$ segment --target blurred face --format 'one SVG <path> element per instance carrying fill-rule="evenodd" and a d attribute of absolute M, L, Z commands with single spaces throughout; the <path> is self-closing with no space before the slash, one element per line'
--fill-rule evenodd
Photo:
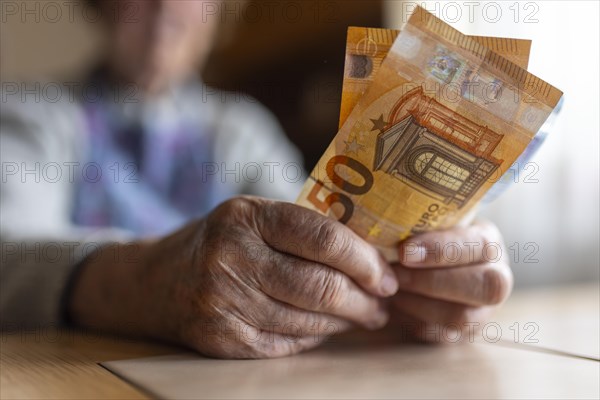
<path fill-rule="evenodd" d="M 205 1 L 193 0 L 129 0 L 116 2 L 102 1 L 103 15 L 110 15 L 110 52 L 109 65 L 112 73 L 122 80 L 136 83 L 144 91 L 150 94 L 160 93 L 172 83 L 177 83 L 195 73 L 204 63 L 210 51 L 218 18 L 214 15 L 206 15 Z"/>

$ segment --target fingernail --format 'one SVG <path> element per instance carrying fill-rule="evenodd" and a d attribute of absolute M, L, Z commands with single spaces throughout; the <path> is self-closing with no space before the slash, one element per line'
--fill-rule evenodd
<path fill-rule="evenodd" d="M 381 283 L 381 291 L 384 296 L 390 296 L 396 293 L 399 287 L 397 279 L 395 275 L 391 272 L 386 272 L 383 277 Z"/>
<path fill-rule="evenodd" d="M 425 247 L 412 244 L 408 244 L 404 247 L 403 256 L 401 262 L 408 264 L 420 264 L 424 262 L 427 254 L 427 251 Z"/>

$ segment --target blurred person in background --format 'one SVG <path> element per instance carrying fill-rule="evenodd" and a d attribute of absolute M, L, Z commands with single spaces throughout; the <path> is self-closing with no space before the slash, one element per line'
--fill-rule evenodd
<path fill-rule="evenodd" d="M 384 327 L 391 316 L 396 323 L 413 322 L 422 327 L 410 333 L 423 339 L 435 324 L 482 323 L 512 290 L 512 275 L 505 257 L 491 263 L 483 253 L 486 243 L 503 243 L 497 229 L 489 223 L 476 223 L 468 227 L 424 234 L 399 245 L 401 264 L 388 265 L 376 250 L 340 223 L 284 201 L 293 201 L 300 189 L 300 157 L 271 115 L 251 98 L 206 87 L 197 76 L 211 49 L 219 17 L 205 15 L 207 3 L 219 6 L 220 2 L 143 0 L 131 2 L 93 1 L 103 15 L 127 15 L 115 9 L 136 9 L 134 20 L 104 18 L 111 50 L 71 102 L 5 102 L 2 107 L 1 144 L 3 171 L 1 196 L 2 268 L 0 303 L 3 329 L 62 324 L 181 343 L 209 356 L 242 358 L 283 356 L 316 346 L 330 335 L 358 326 L 373 329 Z M 463 249 L 459 258 L 440 257 L 437 250 L 455 242 Z M 422 252 L 407 251 L 420 244 Z"/>

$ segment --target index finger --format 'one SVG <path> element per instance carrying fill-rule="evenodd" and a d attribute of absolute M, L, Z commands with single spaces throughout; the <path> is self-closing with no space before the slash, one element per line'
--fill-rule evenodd
<path fill-rule="evenodd" d="M 289 203 L 277 202 L 269 202 L 262 209 L 263 214 L 259 225 L 259 229 L 265 241 L 271 246 L 279 251 L 324 264 L 336 269 L 352 278 L 359 285 L 370 293 L 380 296 L 391 296 L 397 291 L 398 287 L 397 279 L 391 267 L 381 256 L 377 250 L 344 225 L 309 209 Z"/>

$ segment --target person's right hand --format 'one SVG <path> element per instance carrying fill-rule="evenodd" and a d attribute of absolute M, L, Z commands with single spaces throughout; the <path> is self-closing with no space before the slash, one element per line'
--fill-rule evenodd
<path fill-rule="evenodd" d="M 140 256 L 134 267 L 122 266 L 118 271 L 101 255 L 85 265 L 71 298 L 71 309 L 74 319 L 82 324 L 106 329 L 116 323 L 127 324 L 135 333 L 180 342 L 206 355 L 230 358 L 252 358 L 285 356 L 316 346 L 331 334 L 343 331 L 356 324 L 371 329 L 382 327 L 389 318 L 380 298 L 394 295 L 398 286 L 394 272 L 373 247 L 360 238 L 345 226 L 310 210 L 291 204 L 250 197 L 241 197 L 229 201 L 216 208 L 206 219 L 195 222 L 159 241 L 141 245 Z M 108 303 L 100 294 L 111 292 Z"/>

